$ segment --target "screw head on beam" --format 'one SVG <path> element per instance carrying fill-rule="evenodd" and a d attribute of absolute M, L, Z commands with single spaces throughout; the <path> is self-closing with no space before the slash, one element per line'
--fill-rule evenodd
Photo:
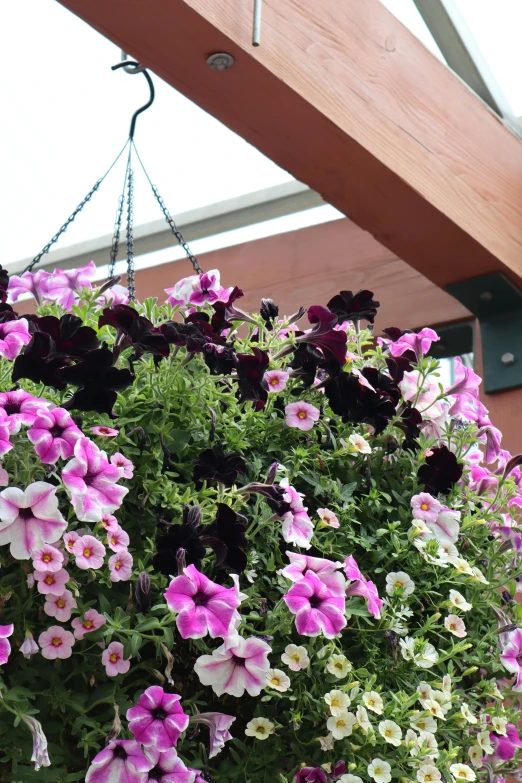
<path fill-rule="evenodd" d="M 207 61 L 207 65 L 214 70 L 218 71 L 222 71 L 226 70 L 230 68 L 234 65 L 235 59 L 231 54 L 223 52 L 217 52 L 208 56 Z"/>
<path fill-rule="evenodd" d="M 514 354 L 510 352 L 505 352 L 507 353 L 502 354 L 501 359 L 502 363 L 507 366 L 513 365 L 515 362 L 515 356 Z"/>

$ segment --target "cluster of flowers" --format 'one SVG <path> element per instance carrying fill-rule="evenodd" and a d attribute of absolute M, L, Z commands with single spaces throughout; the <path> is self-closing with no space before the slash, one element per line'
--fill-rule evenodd
<path fill-rule="evenodd" d="M 0 396 L 0 615 L 11 622 L 0 626 L 0 742 L 15 760 L 19 745 L 3 717 L 20 719 L 32 735 L 34 767 L 48 766 L 61 739 L 62 707 L 78 711 L 64 774 L 85 770 L 75 756 L 79 740 L 89 758 L 86 783 L 204 783 L 211 773 L 216 780 L 266 780 L 267 769 L 279 783 L 390 783 L 391 778 L 436 783 L 441 779 L 473 781 L 482 773 L 498 783 L 517 768 L 518 735 L 512 694 L 522 692 L 522 614 L 514 600 L 521 568 L 522 459 L 506 452 L 479 396 L 480 379 L 461 359 L 454 360 L 454 381 L 445 387 L 429 350 L 438 337 L 430 328 L 414 333 L 389 328 L 377 339 L 360 322 L 372 325 L 379 305 L 370 291 L 344 292 L 306 311 L 310 329 L 297 327 L 306 310 L 280 320 L 277 305 L 265 298 L 258 316 L 239 310 L 240 288 L 222 288 L 217 270 L 184 279 L 168 290 L 168 303 L 131 306 L 121 286 L 93 288 L 94 264 L 83 269 L 0 277 L 0 374 L 7 388 Z M 31 293 L 40 305 L 39 314 L 21 318 L 5 300 L 8 291 L 14 301 Z M 200 723 L 209 729 L 208 749 L 196 741 Z M 64 685 L 71 677 L 80 696 L 73 699 Z M 129 705 L 125 727 L 117 716 L 121 704 Z M 252 751 L 263 740 L 265 756 Z M 49 698 L 49 681 L 60 696 Z M 94 441 L 105 437 L 106 452 Z"/>

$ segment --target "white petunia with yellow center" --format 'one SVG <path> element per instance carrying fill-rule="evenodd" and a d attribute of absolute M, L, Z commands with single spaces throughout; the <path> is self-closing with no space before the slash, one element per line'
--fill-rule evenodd
<path fill-rule="evenodd" d="M 333 716 L 338 715 L 347 710 L 351 703 L 351 700 L 347 694 L 340 690 L 335 690 L 335 689 L 324 695 L 324 700 L 328 705 Z"/>
<path fill-rule="evenodd" d="M 507 719 L 502 717 L 491 717 L 491 726 L 494 732 L 503 736 L 507 736 L 507 729 L 506 731 L 507 723 Z"/>
<path fill-rule="evenodd" d="M 477 733 L 477 742 L 480 747 L 486 755 L 491 755 L 494 753 L 494 749 L 490 739 L 490 732 L 487 730 Z"/>
<path fill-rule="evenodd" d="M 478 722 L 476 717 L 472 714 L 467 704 L 463 704 L 461 707 L 461 714 L 464 719 L 471 724 L 475 724 Z"/>
<path fill-rule="evenodd" d="M 402 571 L 397 572 L 392 572 L 386 575 L 386 592 L 391 596 L 397 596 L 404 597 L 413 594 L 415 588 L 415 584 L 408 574 Z"/>
<path fill-rule="evenodd" d="M 366 708 L 377 714 L 381 715 L 383 712 L 383 701 L 379 693 L 374 691 L 370 691 L 363 694 L 362 700 Z"/>
<path fill-rule="evenodd" d="M 393 721 L 390 720 L 380 721 L 378 728 L 379 732 L 385 741 L 397 747 L 401 745 L 402 737 L 402 732 L 399 726 Z"/>
<path fill-rule="evenodd" d="M 433 699 L 426 699 L 428 700 L 423 700 L 422 705 L 425 711 L 429 713 L 432 717 L 444 720 L 445 716 L 441 706 L 437 700 Z"/>
<path fill-rule="evenodd" d="M 338 783 L 363 783 L 362 779 L 358 776 L 348 773 L 347 773 L 338 778 Z"/>
<path fill-rule="evenodd" d="M 366 708 L 361 705 L 356 709 L 356 718 L 358 726 L 365 735 L 371 730 L 372 726 L 370 721 L 368 715 Z"/>
<path fill-rule="evenodd" d="M 474 767 L 478 769 L 482 766 L 482 760 L 484 755 L 481 748 L 478 744 L 470 747 L 468 753 L 471 763 Z"/>
<path fill-rule="evenodd" d="M 266 718 L 260 717 L 251 720 L 247 725 L 245 729 L 245 733 L 247 736 L 251 736 L 261 740 L 267 739 L 270 735 L 274 733 L 274 724 Z"/>
<path fill-rule="evenodd" d="M 432 734 L 435 734 L 437 730 L 437 723 L 435 719 L 430 715 L 418 715 L 411 718 L 410 723 L 411 726 L 421 732 L 421 731 L 428 732 Z"/>
<path fill-rule="evenodd" d="M 472 581 L 476 581 L 487 585 L 489 584 L 489 582 L 478 568 L 479 567 L 473 566 L 471 570 L 473 578 Z"/>
<path fill-rule="evenodd" d="M 327 722 L 327 728 L 328 730 L 336 740 L 340 740 L 352 734 L 353 728 L 356 722 L 356 718 L 354 714 L 343 710 L 342 712 L 329 718 Z"/>
<path fill-rule="evenodd" d="M 347 444 L 346 444 L 350 453 L 371 454 L 372 450 L 370 444 L 359 434 L 354 433 L 349 436 Z"/>
<path fill-rule="evenodd" d="M 376 758 L 368 765 L 367 770 L 369 776 L 377 783 L 390 783 L 391 779 L 391 766 L 385 761 L 379 758 Z"/>
<path fill-rule="evenodd" d="M 465 764 L 461 764 L 457 763 L 450 766 L 450 772 L 454 777 L 456 781 L 469 781 L 471 782 L 476 780 L 476 774 L 469 766 Z"/>
<path fill-rule="evenodd" d="M 281 657 L 282 662 L 286 665 L 293 671 L 298 671 L 307 668 L 310 662 L 307 650 L 304 646 L 298 646 L 294 644 L 288 644 L 285 650 Z"/>
<path fill-rule="evenodd" d="M 464 621 L 456 615 L 450 614 L 445 618 L 444 623 L 445 628 L 451 633 L 455 636 L 459 638 L 463 638 L 467 636 L 467 633 Z"/>
<path fill-rule="evenodd" d="M 469 603 L 461 593 L 455 589 L 451 589 L 449 593 L 449 601 L 450 605 L 464 612 L 470 611 L 473 608 L 471 603 Z"/>
<path fill-rule="evenodd" d="M 451 560 L 451 564 L 452 564 L 457 573 L 474 577 L 474 573 L 471 566 L 464 558 L 458 557 L 453 557 Z"/>
<path fill-rule="evenodd" d="M 430 668 L 438 662 L 439 656 L 437 651 L 432 644 L 421 639 L 416 639 L 408 636 L 399 640 L 402 655 L 405 660 L 411 660 L 420 668 Z"/>
<path fill-rule="evenodd" d="M 352 669 L 352 665 L 348 659 L 342 654 L 334 654 L 329 659 L 326 667 L 328 672 L 332 674 L 339 679 L 344 679 Z"/>
<path fill-rule="evenodd" d="M 437 741 L 433 733 L 425 731 L 420 731 L 418 741 L 418 745 L 420 752 L 434 758 L 438 757 L 439 753 Z"/>
<path fill-rule="evenodd" d="M 282 671 L 278 669 L 269 669 L 266 676 L 266 687 L 270 688 L 279 692 L 286 692 L 290 688 L 291 682 L 289 677 Z"/>
<path fill-rule="evenodd" d="M 443 715 L 445 715 L 451 707 L 451 703 L 443 691 L 432 689 L 429 699 L 438 703 L 442 711 Z M 424 700 L 421 700 L 421 703 L 424 707 Z"/>
<path fill-rule="evenodd" d="M 416 690 L 419 695 L 419 701 L 425 700 L 431 698 L 432 693 L 432 689 L 430 685 L 425 682 L 421 682 L 418 686 Z"/>
<path fill-rule="evenodd" d="M 425 764 L 420 766 L 417 772 L 416 776 L 419 783 L 438 783 L 441 779 L 441 774 L 435 766 L 431 764 Z"/>

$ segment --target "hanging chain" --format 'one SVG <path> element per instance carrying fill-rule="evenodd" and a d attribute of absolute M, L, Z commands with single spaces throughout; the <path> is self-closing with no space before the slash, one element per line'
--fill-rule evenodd
<path fill-rule="evenodd" d="M 169 226 L 173 234 L 184 251 L 194 270 L 198 274 L 202 274 L 203 270 L 197 260 L 169 212 L 163 200 L 158 191 L 157 187 L 153 184 L 143 163 L 134 142 L 132 142 L 137 157 L 145 175 L 151 187 L 152 191 Z"/>
<path fill-rule="evenodd" d="M 127 284 L 129 299 L 131 302 L 135 302 L 135 278 L 134 255 L 133 228 L 133 211 L 134 189 L 134 174 L 129 162 L 127 185 L 127 222 L 126 226 L 127 242 L 126 246 L 127 252 Z"/>

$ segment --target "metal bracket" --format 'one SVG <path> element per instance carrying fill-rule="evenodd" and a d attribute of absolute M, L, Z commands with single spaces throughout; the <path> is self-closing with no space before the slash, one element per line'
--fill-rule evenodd
<path fill-rule="evenodd" d="M 484 388 L 487 394 L 504 391 L 522 386 L 522 292 L 506 277 L 500 273 L 494 273 L 447 285 L 447 291 L 472 312 L 478 320 L 480 326 Z"/>

